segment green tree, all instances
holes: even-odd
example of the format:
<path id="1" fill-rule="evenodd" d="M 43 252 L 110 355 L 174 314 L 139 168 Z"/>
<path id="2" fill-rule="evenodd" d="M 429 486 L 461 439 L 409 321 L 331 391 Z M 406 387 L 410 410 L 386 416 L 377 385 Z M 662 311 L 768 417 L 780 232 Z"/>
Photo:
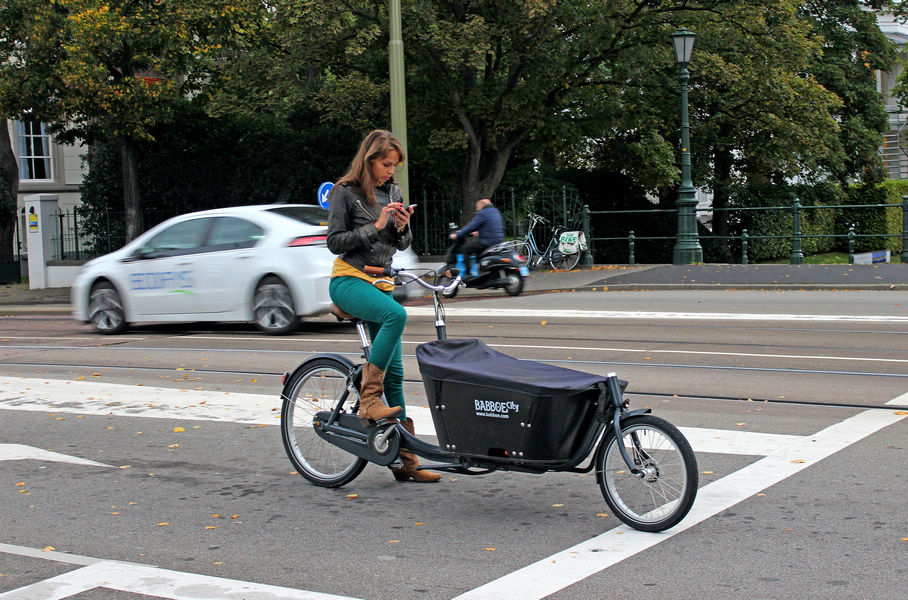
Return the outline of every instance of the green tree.
<path id="1" fill-rule="evenodd" d="M 492 195 L 516 154 L 540 156 L 557 134 L 580 131 L 573 124 L 591 118 L 585 114 L 591 108 L 603 114 L 620 106 L 618 99 L 607 96 L 608 90 L 620 95 L 625 62 L 647 68 L 638 58 L 656 43 L 667 53 L 665 28 L 673 16 L 715 8 L 723 2 L 688 0 L 668 2 L 561 0 L 467 0 L 451 2 L 404 2 L 402 20 L 406 57 L 408 121 L 412 159 L 428 161 L 429 152 L 433 153 L 432 167 L 458 175 L 464 215 L 471 213 L 474 199 Z M 218 103 L 222 106 L 242 106 L 279 113 L 297 101 L 320 102 L 326 118 L 338 122 L 362 124 L 362 129 L 387 124 L 388 32 L 387 2 L 379 0 L 275 0 L 267 41 L 242 67 L 265 75 L 270 93 L 250 94 L 236 83 L 234 93 Z M 598 88 L 600 95 L 595 105 L 588 105 Z"/>
<path id="2" fill-rule="evenodd" d="M 237 33 L 243 33 L 258 22 L 260 3 L 241 0 L 10 0 L 10 35 L 0 69 L 0 104 L 7 115 L 24 114 L 49 123 L 57 141 L 92 143 L 116 139 L 119 148 L 127 241 L 141 232 L 141 200 L 137 171 L 137 142 L 150 139 L 152 127 L 172 121 L 175 109 L 200 94 L 212 72 L 231 55 L 225 49 Z"/>

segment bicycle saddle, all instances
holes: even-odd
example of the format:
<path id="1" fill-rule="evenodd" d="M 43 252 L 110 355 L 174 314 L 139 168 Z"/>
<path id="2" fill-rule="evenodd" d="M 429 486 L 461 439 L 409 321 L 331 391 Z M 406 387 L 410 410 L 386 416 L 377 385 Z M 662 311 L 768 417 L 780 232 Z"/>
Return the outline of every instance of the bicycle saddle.
<path id="1" fill-rule="evenodd" d="M 329 307 L 329 311 L 339 322 L 346 321 L 354 321 L 358 318 L 340 309 L 336 304 L 332 303 Z"/>

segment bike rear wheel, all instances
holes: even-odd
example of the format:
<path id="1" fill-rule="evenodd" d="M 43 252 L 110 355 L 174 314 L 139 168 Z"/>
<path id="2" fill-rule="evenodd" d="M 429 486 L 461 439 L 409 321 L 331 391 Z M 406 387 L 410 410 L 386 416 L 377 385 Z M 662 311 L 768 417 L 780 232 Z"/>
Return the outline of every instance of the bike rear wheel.
<path id="1" fill-rule="evenodd" d="M 558 252 L 557 256 L 553 255 L 551 262 L 553 269 L 569 270 L 573 270 L 579 262 L 580 258 L 580 252 L 576 252 L 572 254 L 566 254 Z"/>
<path id="2" fill-rule="evenodd" d="M 284 447 L 290 460 L 301 476 L 314 484 L 325 487 L 339 487 L 355 479 L 363 470 L 367 461 L 331 444 L 316 434 L 313 425 L 314 415 L 320 411 L 330 411 L 342 400 L 344 412 L 351 412 L 358 399 L 358 394 L 348 392 L 346 385 L 347 375 L 353 367 L 352 363 L 340 357 L 321 357 L 310 361 L 292 375 L 285 385 L 282 394 L 281 431 Z"/>
<path id="3" fill-rule="evenodd" d="M 640 415 L 621 422 L 621 440 L 617 440 L 613 428 L 608 431 L 596 455 L 596 469 L 597 479 L 606 503 L 624 523 L 638 530 L 652 532 L 665 530 L 679 523 L 690 510 L 697 492 L 698 478 L 696 458 L 688 442 L 678 429 L 663 419 L 650 415 Z M 642 471 L 642 477 L 631 473 L 620 452 L 619 443 L 623 445 L 636 468 Z"/>

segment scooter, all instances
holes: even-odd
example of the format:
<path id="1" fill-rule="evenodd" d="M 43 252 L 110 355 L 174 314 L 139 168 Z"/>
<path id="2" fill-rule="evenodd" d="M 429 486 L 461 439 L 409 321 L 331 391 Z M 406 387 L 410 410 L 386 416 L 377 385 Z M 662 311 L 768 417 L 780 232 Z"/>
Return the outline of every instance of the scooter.
<path id="1" fill-rule="evenodd" d="M 526 279 L 530 276 L 529 268 L 523 258 L 514 249 L 512 243 L 505 242 L 489 247 L 479 255 L 474 257 L 463 256 L 464 265 L 448 265 L 449 269 L 440 278 L 438 283 L 446 288 L 454 279 L 451 275 L 450 267 L 455 267 L 462 272 L 461 286 L 478 289 L 503 289 L 508 295 L 517 296 L 522 292 Z M 449 291 L 444 291 L 444 297 L 449 298 L 455 297 L 460 289 L 458 285 Z M 449 227 L 453 233 L 456 229 L 456 223 L 450 223 Z M 473 260 L 478 264 L 471 264 Z"/>

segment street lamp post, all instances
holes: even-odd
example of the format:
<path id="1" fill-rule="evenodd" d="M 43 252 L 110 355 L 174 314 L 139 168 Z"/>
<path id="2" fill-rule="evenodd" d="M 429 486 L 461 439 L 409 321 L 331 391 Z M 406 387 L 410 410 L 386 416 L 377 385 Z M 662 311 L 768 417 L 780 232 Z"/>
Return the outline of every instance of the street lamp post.
<path id="1" fill-rule="evenodd" d="M 688 86 L 690 77 L 687 67 L 690 61 L 695 38 L 695 33 L 683 28 L 672 34 L 672 41 L 677 61 L 680 67 L 679 79 L 681 95 L 681 172 L 682 178 L 676 203 L 678 218 L 676 241 L 673 250 L 673 263 L 677 265 L 703 262 L 702 249 L 699 242 L 696 213 L 696 191 L 692 184 L 691 177 L 690 130 L 688 114 Z"/>

